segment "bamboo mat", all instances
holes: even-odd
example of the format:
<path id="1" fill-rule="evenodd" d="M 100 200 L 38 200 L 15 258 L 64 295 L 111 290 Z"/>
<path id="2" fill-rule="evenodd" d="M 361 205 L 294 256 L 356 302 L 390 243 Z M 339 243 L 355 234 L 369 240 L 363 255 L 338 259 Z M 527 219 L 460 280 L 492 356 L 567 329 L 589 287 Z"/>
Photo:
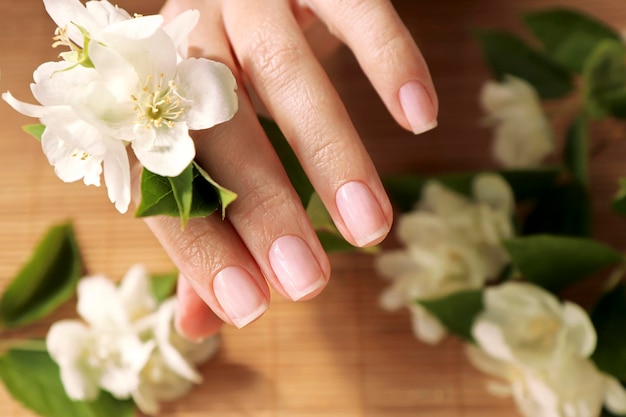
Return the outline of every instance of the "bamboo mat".
<path id="1" fill-rule="evenodd" d="M 436 348 L 424 346 L 412 337 L 407 312 L 387 313 L 378 309 L 377 298 L 385 284 L 374 272 L 372 259 L 364 255 L 332 255 L 333 277 L 325 292 L 313 301 L 295 304 L 275 296 L 269 313 L 243 330 L 227 328 L 223 331 L 222 348 L 216 358 L 201 368 L 206 381 L 184 400 L 165 406 L 162 416 L 277 417 L 461 417 L 516 416 L 516 411 L 509 401 L 488 396 L 483 388 L 487 379 L 472 369 L 464 357 L 461 344 L 451 338 Z M 431 68 L 440 95 L 441 111 L 438 130 L 416 138 L 398 128 L 389 116 L 347 49 L 341 49 L 325 63 L 381 173 L 433 172 L 476 169 L 493 165 L 488 154 L 490 132 L 480 127 L 476 93 L 487 76 L 479 52 L 468 31 L 473 27 L 494 26 L 521 29 L 516 18 L 522 10 L 555 4 L 578 6 L 617 26 L 626 28 L 626 6 L 622 0 L 570 1 L 524 0 L 407 0 L 394 3 L 421 46 Z M 172 265 L 142 221 L 116 212 L 107 199 L 105 189 L 60 183 L 47 163 L 37 142 L 24 135 L 19 126 L 31 122 L 0 102 L 0 289 L 4 288 L 48 226 L 70 219 L 75 225 L 88 270 L 119 279 L 128 267 L 137 262 L 145 263 L 152 272 L 172 271 Z M 30 98 L 28 88 L 34 68 L 43 61 L 54 59 L 55 53 L 50 47 L 53 28 L 39 0 L 5 1 L 0 2 L 0 91 L 10 90 L 20 99 Z M 625 247 L 625 223 L 611 214 L 606 200 L 615 190 L 615 179 L 622 171 L 626 145 L 617 142 L 610 152 L 600 153 L 592 162 L 592 185 L 598 198 L 593 206 L 597 218 L 596 235 L 619 248 Z M 33 415 L 14 402 L 0 387 L 0 417 L 24 417 Z M 118 3 L 132 12 L 154 13 L 158 7 L 156 0 L 125 0 Z M 49 323 L 41 323 L 25 331 L 4 336 L 43 336 Z M 71 305 L 56 314 L 56 318 L 74 315 Z M 393 238 L 384 246 L 393 247 Z"/>

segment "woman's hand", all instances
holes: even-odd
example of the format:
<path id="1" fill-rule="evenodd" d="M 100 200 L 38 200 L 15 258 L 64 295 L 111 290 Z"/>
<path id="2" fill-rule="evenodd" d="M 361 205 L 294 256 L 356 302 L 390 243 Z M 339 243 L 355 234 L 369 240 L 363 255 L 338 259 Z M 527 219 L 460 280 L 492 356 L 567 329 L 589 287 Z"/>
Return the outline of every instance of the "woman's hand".
<path id="1" fill-rule="evenodd" d="M 328 259 L 284 170 L 258 122 L 247 89 L 253 89 L 282 130 L 341 233 L 351 243 L 359 247 L 378 244 L 389 232 L 392 221 L 392 209 L 375 169 L 340 99 L 314 54 L 302 31 L 316 16 L 327 25 L 331 32 L 352 49 L 365 73 L 393 116 L 401 126 L 417 134 L 436 126 L 438 103 L 428 70 L 420 51 L 388 0 L 168 0 L 162 12 L 168 21 L 186 9 L 200 10 L 200 22 L 190 38 L 190 55 L 205 57 L 228 64 L 238 80 L 239 110 L 232 120 L 195 136 L 198 162 L 220 183 L 238 193 L 239 197 L 227 210 L 226 221 L 215 215 L 202 219 L 192 219 L 182 231 L 179 219 L 163 217 L 147 218 L 147 222 L 186 280 L 179 283 L 180 310 L 176 326 L 192 339 L 210 335 L 218 329 L 220 319 L 241 328 L 260 316 L 269 306 L 270 286 L 283 296 L 296 300 L 312 298 L 324 288 L 331 274 Z M 135 165 L 133 175 L 137 184 L 141 167 Z"/>

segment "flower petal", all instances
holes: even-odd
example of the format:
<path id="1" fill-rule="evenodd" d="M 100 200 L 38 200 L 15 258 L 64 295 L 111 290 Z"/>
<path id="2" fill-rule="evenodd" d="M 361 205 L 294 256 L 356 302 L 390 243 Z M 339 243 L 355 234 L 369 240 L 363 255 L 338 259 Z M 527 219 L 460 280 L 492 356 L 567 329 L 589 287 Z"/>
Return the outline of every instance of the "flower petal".
<path id="1" fill-rule="evenodd" d="M 608 375 L 604 375 L 606 387 L 604 403 L 607 409 L 612 413 L 618 415 L 622 415 L 626 414 L 626 391 L 621 383 L 615 378 Z"/>
<path id="2" fill-rule="evenodd" d="M 410 307 L 412 323 L 412 330 L 417 339 L 425 343 L 432 345 L 439 344 L 444 339 L 447 334 L 447 330 L 438 319 L 422 307 L 417 305 L 414 305 Z"/>
<path id="3" fill-rule="evenodd" d="M 182 61 L 178 66 L 175 82 L 179 88 L 180 94 L 192 103 L 187 112 L 183 114 L 190 129 L 195 130 L 206 129 L 231 119 L 238 109 L 238 101 L 236 91 L 236 81 L 232 73 L 227 66 L 221 63 L 201 58 L 200 59 L 190 58 Z"/>
<path id="4" fill-rule="evenodd" d="M 90 59 L 98 70 L 98 74 L 108 90 L 121 102 L 127 102 L 131 101 L 131 95 L 135 94 L 140 89 L 141 81 L 135 69 L 131 63 L 113 47 L 109 47 L 99 43 L 93 43 L 89 50 Z"/>
<path id="5" fill-rule="evenodd" d="M 152 313 L 156 308 L 157 302 L 151 292 L 151 284 L 149 280 L 148 272 L 145 266 L 141 264 L 135 264 L 126 273 L 118 287 L 118 291 L 121 299 L 122 304 L 126 313 L 131 319 L 131 321 L 135 321 L 148 314 Z"/>
<path id="6" fill-rule="evenodd" d="M 150 15 L 148 16 L 142 16 L 127 20 L 118 21 L 104 28 L 103 34 L 113 34 L 125 37 L 125 38 L 134 40 L 143 39 L 153 36 L 156 31 L 159 30 L 163 22 L 163 16 L 159 15 Z"/>
<path id="7" fill-rule="evenodd" d="M 156 174 L 163 176 L 168 176 L 172 177 L 177 176 L 190 164 L 195 156 L 195 148 L 194 143 L 188 132 L 186 124 L 182 123 L 177 123 L 171 128 L 166 127 L 158 128 L 147 128 L 143 126 L 137 126 L 135 130 L 135 139 L 131 145 L 137 157 L 144 167 Z"/>
<path id="8" fill-rule="evenodd" d="M 44 106 L 29 104 L 18 100 L 8 91 L 2 94 L 2 99 L 6 102 L 15 110 L 24 115 L 29 117 L 40 118 L 44 116 L 50 112 L 49 108 Z"/>
<path id="9" fill-rule="evenodd" d="M 99 186 L 102 169 L 102 160 L 86 153 L 74 147 L 69 145 L 56 136 L 51 130 L 45 129 L 41 141 L 43 151 L 47 158 L 50 164 L 54 166 L 56 175 L 62 180 L 66 182 L 73 182 L 84 178 L 85 185 L 92 185 Z"/>
<path id="10" fill-rule="evenodd" d="M 132 17 L 123 9 L 112 4 L 106 0 L 92 0 L 86 2 L 85 7 L 89 13 L 98 23 L 102 27 L 126 20 L 130 20 Z"/>
<path id="11" fill-rule="evenodd" d="M 512 214 L 515 204 L 514 196 L 510 185 L 500 175 L 490 174 L 479 174 L 474 180 L 472 186 L 473 190 L 473 194 L 478 202 L 489 205 L 492 209 L 504 212 L 508 214 Z"/>
<path id="12" fill-rule="evenodd" d="M 63 61 L 57 62 L 47 62 L 39 66 L 33 74 L 34 84 L 31 84 L 31 90 L 35 98 L 44 106 L 64 105 L 68 103 L 67 97 L 69 92 L 75 89 L 82 89 L 86 85 L 96 79 L 97 75 L 95 70 L 81 66 L 77 66 L 68 71 L 68 69 L 73 64 Z"/>
<path id="13" fill-rule="evenodd" d="M 577 304 L 566 301 L 563 304 L 563 319 L 567 327 L 567 346 L 571 348 L 580 358 L 588 358 L 596 348 L 597 337 L 596 330 L 587 313 L 584 309 Z"/>
<path id="14" fill-rule="evenodd" d="M 123 329 L 126 325 L 128 320 L 122 307 L 115 285 L 104 276 L 97 275 L 82 279 L 79 283 L 77 290 L 78 297 L 77 310 L 80 316 L 88 322 L 93 327 L 111 328 L 111 327 Z"/>
<path id="15" fill-rule="evenodd" d="M 116 209 L 121 213 L 126 213 L 131 199 L 131 191 L 130 168 L 126 148 L 121 141 L 113 140 L 107 140 L 107 146 L 108 150 L 104 158 L 104 177 L 107 188 L 108 196 L 111 202 L 115 204 Z"/>
<path id="16" fill-rule="evenodd" d="M 157 327 L 155 329 L 155 336 L 158 348 L 165 362 L 171 370 L 180 376 L 194 383 L 201 383 L 202 377 L 170 342 L 170 335 L 172 331 L 173 321 L 177 303 L 176 298 L 171 298 L 162 304 L 157 313 L 158 317 Z"/>
<path id="17" fill-rule="evenodd" d="M 183 59 L 187 58 L 188 50 L 188 38 L 190 33 L 196 26 L 200 17 L 199 11 L 195 10 L 186 10 L 170 22 L 163 27 L 164 30 L 172 40 L 176 48 L 178 55 Z"/>

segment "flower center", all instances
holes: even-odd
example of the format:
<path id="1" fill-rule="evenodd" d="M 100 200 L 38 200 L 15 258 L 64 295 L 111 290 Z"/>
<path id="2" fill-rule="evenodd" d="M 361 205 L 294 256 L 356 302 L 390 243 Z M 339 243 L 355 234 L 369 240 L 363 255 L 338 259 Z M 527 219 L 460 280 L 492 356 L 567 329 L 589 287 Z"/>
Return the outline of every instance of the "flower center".
<path id="1" fill-rule="evenodd" d="M 166 84 L 164 84 L 164 75 L 161 73 L 158 79 L 148 76 L 142 88 L 142 92 L 139 96 L 131 95 L 131 99 L 135 102 L 135 110 L 137 117 L 136 123 L 143 126 L 148 129 L 165 127 L 169 128 L 173 128 L 176 121 L 185 111 L 184 101 L 186 100 L 178 93 L 176 85 L 172 79 Z"/>

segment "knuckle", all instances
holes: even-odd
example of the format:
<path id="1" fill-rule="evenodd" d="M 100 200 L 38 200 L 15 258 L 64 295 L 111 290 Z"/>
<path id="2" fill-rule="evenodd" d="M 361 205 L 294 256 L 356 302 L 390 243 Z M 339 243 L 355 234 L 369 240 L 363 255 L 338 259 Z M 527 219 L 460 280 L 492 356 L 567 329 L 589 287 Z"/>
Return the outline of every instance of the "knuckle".
<path id="1" fill-rule="evenodd" d="M 270 23 L 266 23 L 249 33 L 246 58 L 243 59 L 242 65 L 247 72 L 252 73 L 259 82 L 263 84 L 270 84 L 280 82 L 285 82 L 285 79 L 290 79 L 295 71 L 297 64 L 303 56 L 303 52 L 301 48 L 294 39 L 290 38 L 282 29 Z"/>
<path id="2" fill-rule="evenodd" d="M 198 282 L 203 282 L 217 270 L 223 262 L 220 256 L 220 251 L 211 247 L 211 241 L 207 239 L 208 235 L 203 227 L 195 228 L 189 223 L 184 232 L 177 234 L 172 243 L 172 247 L 175 254 L 174 258 L 179 260 L 178 264 L 185 276 Z"/>

